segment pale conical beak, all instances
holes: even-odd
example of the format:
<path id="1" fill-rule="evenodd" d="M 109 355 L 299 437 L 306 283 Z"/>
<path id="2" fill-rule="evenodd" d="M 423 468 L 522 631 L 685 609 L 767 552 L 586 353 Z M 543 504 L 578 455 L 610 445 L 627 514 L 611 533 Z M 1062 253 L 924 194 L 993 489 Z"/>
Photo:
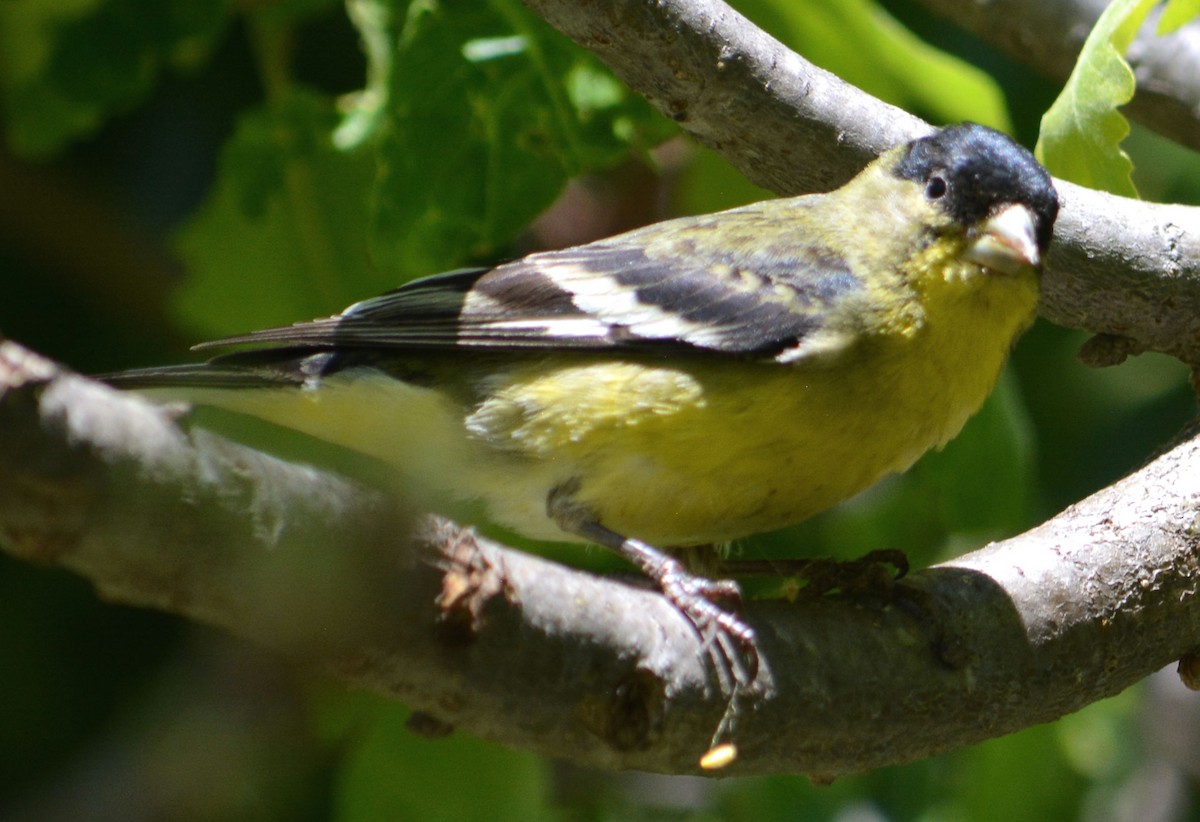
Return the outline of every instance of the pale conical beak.
<path id="1" fill-rule="evenodd" d="M 1003 273 L 1014 275 L 1026 266 L 1037 267 L 1040 262 L 1040 253 L 1037 242 L 1033 213 L 1024 205 L 1010 204 L 971 230 L 968 245 L 964 255 L 966 259 Z"/>

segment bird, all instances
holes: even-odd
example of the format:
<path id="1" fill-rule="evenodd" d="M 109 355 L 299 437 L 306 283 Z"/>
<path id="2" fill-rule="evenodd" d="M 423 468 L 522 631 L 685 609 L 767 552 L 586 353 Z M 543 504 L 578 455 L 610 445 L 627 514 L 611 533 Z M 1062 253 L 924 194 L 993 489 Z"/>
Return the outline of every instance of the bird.
<path id="1" fill-rule="evenodd" d="M 738 584 L 693 573 L 680 559 L 682 549 L 718 544 L 794 524 L 849 498 L 954 437 L 993 389 L 1014 342 L 1035 318 L 1041 269 L 1060 204 L 1051 177 L 1027 150 L 1001 132 L 962 122 L 887 150 L 842 187 L 829 192 L 769 200 L 713 214 L 676 218 L 575 247 L 540 252 L 494 266 L 466 268 L 418 279 L 329 317 L 219 339 L 196 348 L 226 350 L 206 362 L 107 374 L 110 384 L 267 420 L 384 462 L 411 496 L 435 512 L 474 502 L 488 520 L 535 540 L 593 543 L 612 549 L 638 567 L 708 641 L 743 650 L 751 668 L 759 661 L 754 629 L 737 612 Z"/>

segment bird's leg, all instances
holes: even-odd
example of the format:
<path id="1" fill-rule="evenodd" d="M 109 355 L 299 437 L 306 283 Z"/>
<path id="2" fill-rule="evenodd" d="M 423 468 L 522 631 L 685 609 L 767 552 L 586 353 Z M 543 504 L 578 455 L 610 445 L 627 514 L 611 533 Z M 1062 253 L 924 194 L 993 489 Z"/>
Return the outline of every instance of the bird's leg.
<path id="1" fill-rule="evenodd" d="M 739 577 L 798 577 L 805 582 L 804 592 L 820 596 L 831 591 L 889 593 L 897 582 L 905 576 L 909 569 L 909 562 L 903 551 L 892 549 L 878 549 L 852 560 L 816 558 L 755 560 L 724 559 L 720 565 L 723 573 Z"/>
<path id="2" fill-rule="evenodd" d="M 960 670 L 967 665 L 971 657 L 954 624 L 945 615 L 945 609 L 918 583 L 902 581 L 909 569 L 908 557 L 898 549 L 878 549 L 851 561 L 825 558 L 770 560 L 721 560 L 721 572 L 740 577 L 797 577 L 803 580 L 805 587 L 794 593 L 807 596 L 823 596 L 834 591 L 853 595 L 864 594 L 904 608 L 920 621 L 924 630 L 930 637 L 930 647 L 937 659 L 952 670 Z"/>
<path id="3" fill-rule="evenodd" d="M 624 537 L 595 522 L 583 522 L 575 530 L 580 536 L 614 551 L 635 565 L 652 580 L 663 594 L 688 620 L 704 641 L 708 652 L 718 664 L 718 672 L 723 680 L 722 686 L 728 693 L 732 688 L 743 689 L 748 687 L 757 674 L 759 654 L 754 630 L 734 614 L 716 603 L 722 602 L 737 606 L 741 598 L 740 588 L 732 579 L 711 580 L 688 571 L 679 560 L 642 541 Z"/>
<path id="4" fill-rule="evenodd" d="M 598 523 L 592 515 L 570 498 L 575 487 L 563 486 L 550 493 L 547 504 L 547 512 L 559 527 L 615 552 L 639 568 L 686 619 L 704 642 L 706 652 L 712 660 L 723 692 L 730 696 L 745 692 L 754 682 L 758 674 L 760 654 L 754 629 L 719 603 L 737 606 L 741 600 L 740 588 L 732 579 L 712 580 L 690 572 L 678 559 L 640 540 L 625 537 Z"/>

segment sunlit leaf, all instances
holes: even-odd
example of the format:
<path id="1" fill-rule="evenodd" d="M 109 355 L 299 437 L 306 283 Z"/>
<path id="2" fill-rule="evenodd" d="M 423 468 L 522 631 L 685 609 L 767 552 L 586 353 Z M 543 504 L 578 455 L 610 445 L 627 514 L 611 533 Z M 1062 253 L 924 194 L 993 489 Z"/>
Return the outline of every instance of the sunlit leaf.
<path id="1" fill-rule="evenodd" d="M 371 61 L 369 93 L 350 114 L 341 136 L 350 141 L 378 137 L 380 175 L 373 202 L 372 239 L 376 263 L 401 279 L 456 265 L 471 259 L 490 259 L 503 250 L 515 235 L 557 197 L 569 176 L 613 165 L 632 151 L 648 149 L 675 130 L 643 100 L 622 86 L 594 59 L 513 0 L 450 4 L 419 0 L 409 3 L 356 0 L 355 22 L 364 33 Z"/>
<path id="2" fill-rule="evenodd" d="M 1053 174 L 1081 185 L 1126 196 L 1138 196 L 1131 177 L 1133 163 L 1119 145 L 1130 132 L 1129 123 L 1117 108 L 1131 100 L 1135 90 L 1135 77 L 1123 56 L 1156 0 L 1115 0 L 1101 16 L 1086 41 L 1070 77 L 1059 97 L 1043 117 L 1036 155 Z"/>
<path id="3" fill-rule="evenodd" d="M 886 101 L 940 123 L 972 120 L 1006 131 L 1012 131 L 1005 99 L 997 83 L 984 71 L 921 40 L 872 0 L 808 0 L 802 3 L 781 3 L 770 0 L 741 0 L 734 4 L 810 61 L 838 75 L 842 79 Z"/>
<path id="4" fill-rule="evenodd" d="M 231 333 L 333 313 L 354 300 L 386 288 L 385 281 L 368 267 L 366 198 L 374 170 L 374 158 L 368 151 L 346 152 L 334 147 L 331 134 L 339 119 L 331 101 L 298 90 L 272 106 L 247 114 L 222 153 L 217 182 L 208 199 L 179 235 L 178 247 L 189 272 L 176 306 L 185 322 L 208 335 Z"/>
<path id="5" fill-rule="evenodd" d="M 1169 0 L 1166 4 L 1163 12 L 1159 20 L 1156 32 L 1160 36 L 1172 33 L 1200 15 L 1200 0 Z"/>

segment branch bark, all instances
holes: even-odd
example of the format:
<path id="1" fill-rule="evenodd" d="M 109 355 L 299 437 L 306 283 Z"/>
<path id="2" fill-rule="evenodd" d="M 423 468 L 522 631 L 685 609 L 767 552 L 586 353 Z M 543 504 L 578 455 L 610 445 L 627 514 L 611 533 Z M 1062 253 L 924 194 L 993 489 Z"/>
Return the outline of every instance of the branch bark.
<path id="1" fill-rule="evenodd" d="M 526 0 L 527 4 L 565 34 L 598 55 L 622 79 L 704 144 L 718 151 L 757 184 L 784 194 L 837 187 L 883 149 L 929 131 L 929 125 L 860 91 L 795 54 L 719 0 L 615 0 L 606 4 L 573 0 Z M 1147 204 L 1056 181 L 1063 203 L 1043 281 L 1042 313 L 1051 321 L 1102 336 L 1088 351 L 1090 364 L 1112 364 L 1129 354 L 1156 351 L 1177 357 L 1195 369 L 1200 365 L 1200 207 Z"/>
<path id="2" fill-rule="evenodd" d="M 177 414 L 69 373 L 8 341 L 0 344 L 0 539 L 5 550 L 27 560 L 61 565 L 85 575 L 109 600 L 167 610 L 219 626 L 386 695 L 475 735 L 595 766 L 693 774 L 727 708 L 697 638 L 677 612 L 652 593 L 496 545 L 446 521 L 412 517 L 383 494 L 311 468 L 290 464 L 186 426 Z M 932 755 L 1057 717 L 1121 689 L 1200 645 L 1196 513 L 1200 495 L 1200 438 L 1188 439 L 1141 471 L 1026 534 L 913 576 L 905 600 L 845 596 L 749 603 L 744 614 L 762 637 L 764 691 L 740 704 L 732 735 L 741 752 L 729 773 L 803 772 L 821 780 Z"/>

